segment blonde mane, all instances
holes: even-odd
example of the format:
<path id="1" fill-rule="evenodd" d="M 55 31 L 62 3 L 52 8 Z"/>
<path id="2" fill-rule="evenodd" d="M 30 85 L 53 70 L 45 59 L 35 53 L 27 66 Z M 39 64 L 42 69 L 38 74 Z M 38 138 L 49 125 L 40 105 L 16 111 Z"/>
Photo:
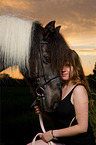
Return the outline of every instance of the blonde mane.
<path id="1" fill-rule="evenodd" d="M 6 66 L 11 65 L 17 65 L 25 68 L 25 64 L 28 69 L 29 67 L 29 61 L 30 47 L 31 35 L 31 31 L 33 24 L 33 22 L 31 21 L 27 21 L 16 17 L 8 16 L 0 16 L 0 51 L 2 59 L 4 58 L 4 64 L 6 64 Z"/>

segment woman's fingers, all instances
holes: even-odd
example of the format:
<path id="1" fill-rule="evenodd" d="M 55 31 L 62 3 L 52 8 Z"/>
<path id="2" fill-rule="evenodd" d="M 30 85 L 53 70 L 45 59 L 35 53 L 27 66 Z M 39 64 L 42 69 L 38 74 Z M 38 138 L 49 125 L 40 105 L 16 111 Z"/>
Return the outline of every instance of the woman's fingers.
<path id="1" fill-rule="evenodd" d="M 37 114 L 41 113 L 40 112 L 40 110 L 38 106 L 36 104 L 34 107 L 36 115 Z"/>

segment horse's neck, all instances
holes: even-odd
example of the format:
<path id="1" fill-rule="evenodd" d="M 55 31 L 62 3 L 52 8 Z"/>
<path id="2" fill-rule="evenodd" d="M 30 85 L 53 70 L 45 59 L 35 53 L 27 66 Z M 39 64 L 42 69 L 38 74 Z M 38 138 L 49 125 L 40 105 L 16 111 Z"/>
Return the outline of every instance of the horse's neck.
<path id="1" fill-rule="evenodd" d="M 31 34 L 31 30 L 33 23 L 29 21 L 22 20 L 18 18 L 6 16 L 2 16 L 1 18 L 0 16 L 0 50 L 1 56 L 2 61 L 0 62 L 1 66 L 0 70 L 1 70 L 5 67 L 6 68 L 10 66 L 17 65 L 21 68 L 23 68 L 27 67 L 28 70 L 29 64 L 29 57 Z"/>

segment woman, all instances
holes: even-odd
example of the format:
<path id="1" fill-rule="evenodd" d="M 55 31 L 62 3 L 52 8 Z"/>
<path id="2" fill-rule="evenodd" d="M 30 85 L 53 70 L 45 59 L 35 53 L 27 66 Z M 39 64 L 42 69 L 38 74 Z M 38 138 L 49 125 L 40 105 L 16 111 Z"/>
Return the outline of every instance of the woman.
<path id="1" fill-rule="evenodd" d="M 59 143 L 55 143 L 54 141 L 54 145 L 95 145 L 95 140 L 94 136 L 92 132 L 92 129 L 89 123 L 88 118 L 88 96 L 90 96 L 90 91 L 81 65 L 79 57 L 75 51 L 71 50 L 70 51 L 69 55 L 69 59 L 67 63 L 62 66 L 64 67 L 60 69 L 63 71 L 60 71 L 61 76 L 62 88 L 62 96 L 60 105 L 58 107 L 52 115 L 52 117 L 54 120 L 55 126 L 56 126 L 54 130 L 51 130 L 46 132 L 41 135 L 40 136 L 41 140 L 37 141 L 36 144 L 37 145 L 46 145 L 48 141 L 49 141 L 56 137 L 57 138 Z M 37 115 L 40 112 L 37 105 L 35 107 Z"/>

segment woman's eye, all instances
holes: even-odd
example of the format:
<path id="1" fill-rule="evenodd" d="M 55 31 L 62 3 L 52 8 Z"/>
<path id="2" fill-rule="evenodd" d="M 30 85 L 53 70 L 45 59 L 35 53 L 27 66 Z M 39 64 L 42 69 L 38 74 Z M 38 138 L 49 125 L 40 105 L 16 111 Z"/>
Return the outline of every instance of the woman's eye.
<path id="1" fill-rule="evenodd" d="M 67 67 L 70 67 L 70 64 L 66 64 Z"/>

